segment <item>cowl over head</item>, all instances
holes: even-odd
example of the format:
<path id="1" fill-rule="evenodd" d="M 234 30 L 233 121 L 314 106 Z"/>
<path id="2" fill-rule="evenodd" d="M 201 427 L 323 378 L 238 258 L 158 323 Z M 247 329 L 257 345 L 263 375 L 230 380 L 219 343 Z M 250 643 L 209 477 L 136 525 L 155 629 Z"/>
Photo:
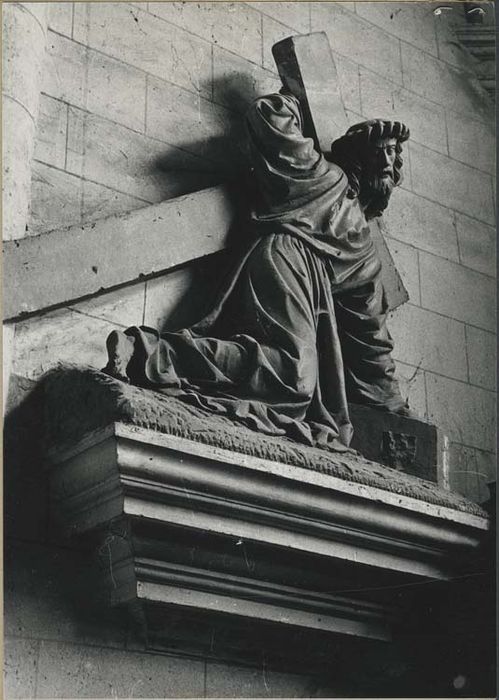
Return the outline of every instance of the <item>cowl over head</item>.
<path id="1" fill-rule="evenodd" d="M 358 195 L 362 201 L 366 183 L 366 174 L 373 170 L 374 150 L 379 143 L 388 139 L 395 139 L 395 157 L 393 167 L 393 186 L 399 185 L 402 181 L 402 170 L 403 160 L 401 155 L 403 143 L 409 139 L 410 132 L 407 126 L 401 122 L 379 119 L 373 119 L 352 125 L 344 135 L 332 143 L 330 153 L 327 158 L 342 168 L 347 176 L 350 187 L 348 196 L 352 198 Z M 372 218 L 381 214 L 388 204 L 389 194 L 385 193 L 371 201 L 366 210 L 366 218 Z"/>

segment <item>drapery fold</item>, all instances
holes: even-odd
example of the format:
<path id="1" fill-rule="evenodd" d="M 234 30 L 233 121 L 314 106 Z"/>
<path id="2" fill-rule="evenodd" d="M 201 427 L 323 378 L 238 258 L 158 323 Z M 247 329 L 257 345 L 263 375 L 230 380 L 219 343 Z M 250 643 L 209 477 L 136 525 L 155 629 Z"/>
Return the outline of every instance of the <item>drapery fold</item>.
<path id="1" fill-rule="evenodd" d="M 195 326 L 175 332 L 161 332 L 145 327 L 131 327 L 125 332 L 135 339 L 135 354 L 127 370 L 132 382 L 178 396 L 185 401 L 231 417 L 267 434 L 284 435 L 308 444 L 339 451 L 347 449 L 353 432 L 348 413 L 348 400 L 395 410 L 404 404 L 393 376 L 392 343 L 386 327 L 386 304 L 380 277 L 380 264 L 359 201 L 348 197 L 348 180 L 339 167 L 325 161 L 302 132 L 302 119 L 298 101 L 289 95 L 273 95 L 258 99 L 247 115 L 247 121 L 254 173 L 260 191 L 251 216 L 251 232 L 253 238 L 212 311 Z"/>

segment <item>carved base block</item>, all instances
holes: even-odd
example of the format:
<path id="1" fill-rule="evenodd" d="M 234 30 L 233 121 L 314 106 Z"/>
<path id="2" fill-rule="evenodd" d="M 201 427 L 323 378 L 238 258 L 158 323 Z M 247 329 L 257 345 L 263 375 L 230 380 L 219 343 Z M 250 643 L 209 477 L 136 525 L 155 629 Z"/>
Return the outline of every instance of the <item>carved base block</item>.
<path id="1" fill-rule="evenodd" d="M 368 459 L 417 477 L 438 483 L 448 489 L 448 477 L 444 471 L 444 457 L 443 436 L 435 426 L 418 419 L 409 418 L 359 405 L 350 405 L 350 413 L 354 431 L 354 435 L 351 446 Z"/>

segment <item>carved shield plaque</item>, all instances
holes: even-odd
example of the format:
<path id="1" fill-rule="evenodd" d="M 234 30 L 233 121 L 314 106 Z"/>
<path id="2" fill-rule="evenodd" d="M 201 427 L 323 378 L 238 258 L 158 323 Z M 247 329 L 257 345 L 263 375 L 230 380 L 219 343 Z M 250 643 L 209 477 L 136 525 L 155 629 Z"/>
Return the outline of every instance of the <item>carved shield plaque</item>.
<path id="1" fill-rule="evenodd" d="M 393 431 L 385 431 L 382 435 L 382 462 L 388 466 L 404 471 L 414 466 L 416 457 L 417 439 L 415 435 L 402 433 L 397 433 Z"/>

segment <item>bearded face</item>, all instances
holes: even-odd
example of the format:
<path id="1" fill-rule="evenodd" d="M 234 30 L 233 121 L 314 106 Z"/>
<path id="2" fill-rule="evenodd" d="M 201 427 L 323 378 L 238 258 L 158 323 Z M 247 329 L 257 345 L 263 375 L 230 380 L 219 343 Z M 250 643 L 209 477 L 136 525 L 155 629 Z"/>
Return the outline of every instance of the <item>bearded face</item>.
<path id="1" fill-rule="evenodd" d="M 351 126 L 346 134 L 331 143 L 331 151 L 326 159 L 342 168 L 348 179 L 349 185 L 348 196 L 351 198 L 358 197 L 367 221 L 381 215 L 387 206 L 394 187 L 401 182 L 402 159 L 401 155 L 402 145 L 410 136 L 409 130 L 402 122 L 374 119 Z"/>
<path id="2" fill-rule="evenodd" d="M 383 204 L 385 209 L 395 185 L 394 178 L 394 166 L 396 155 L 396 150 L 397 140 L 394 138 L 381 138 L 371 143 L 366 158 L 360 182 L 360 198 L 363 203 L 368 203 L 374 200 L 378 200 Z"/>

